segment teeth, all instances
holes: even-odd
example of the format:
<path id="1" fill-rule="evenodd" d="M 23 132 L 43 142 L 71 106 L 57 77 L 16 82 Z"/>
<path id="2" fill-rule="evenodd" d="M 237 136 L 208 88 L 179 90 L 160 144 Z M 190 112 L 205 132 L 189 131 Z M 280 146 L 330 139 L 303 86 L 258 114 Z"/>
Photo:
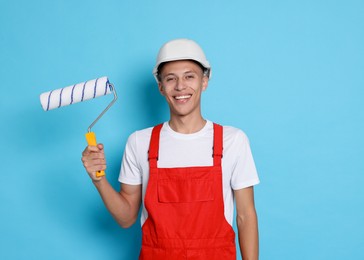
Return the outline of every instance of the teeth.
<path id="1" fill-rule="evenodd" d="M 191 95 L 186 95 L 182 96 L 177 96 L 174 98 L 178 100 L 181 99 L 186 99 L 191 97 Z"/>

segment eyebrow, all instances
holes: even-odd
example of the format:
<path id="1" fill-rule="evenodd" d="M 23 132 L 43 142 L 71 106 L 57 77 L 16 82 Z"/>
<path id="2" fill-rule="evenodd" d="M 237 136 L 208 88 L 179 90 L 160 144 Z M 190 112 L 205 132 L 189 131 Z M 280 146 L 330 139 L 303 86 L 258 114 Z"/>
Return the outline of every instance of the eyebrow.
<path id="1" fill-rule="evenodd" d="M 190 70 L 183 73 L 185 74 L 189 73 L 193 73 L 197 74 L 197 72 L 192 70 Z"/>
<path id="2" fill-rule="evenodd" d="M 185 74 L 192 73 L 196 74 L 198 73 L 192 70 L 189 70 L 182 73 Z M 172 73 L 169 73 L 165 75 L 163 75 L 163 79 L 164 78 L 171 75 L 174 76 L 177 74 L 170 72 Z"/>

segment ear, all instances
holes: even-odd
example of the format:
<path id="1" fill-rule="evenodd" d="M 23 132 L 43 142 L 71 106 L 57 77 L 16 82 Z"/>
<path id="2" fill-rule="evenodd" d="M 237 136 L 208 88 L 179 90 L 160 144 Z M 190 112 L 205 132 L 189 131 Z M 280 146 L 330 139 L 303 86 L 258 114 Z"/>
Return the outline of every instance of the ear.
<path id="1" fill-rule="evenodd" d="M 205 91 L 207 89 L 208 85 L 209 78 L 208 77 L 204 75 L 202 79 L 202 91 Z"/>
<path id="2" fill-rule="evenodd" d="M 158 82 L 158 88 L 161 95 L 164 96 L 165 95 L 164 90 L 164 88 L 162 84 L 160 83 L 162 82 Z"/>

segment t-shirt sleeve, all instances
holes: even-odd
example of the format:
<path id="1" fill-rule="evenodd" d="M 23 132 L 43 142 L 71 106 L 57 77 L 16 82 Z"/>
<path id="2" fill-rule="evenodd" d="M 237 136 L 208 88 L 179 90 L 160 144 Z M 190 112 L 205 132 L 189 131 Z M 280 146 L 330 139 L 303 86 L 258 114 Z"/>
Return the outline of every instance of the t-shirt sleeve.
<path id="1" fill-rule="evenodd" d="M 138 161 L 137 154 L 138 156 L 136 143 L 137 141 L 137 134 L 136 132 L 129 136 L 129 137 L 127 141 L 122 161 L 121 169 L 118 180 L 122 183 L 133 185 L 137 185 L 142 184 L 142 175 L 140 166 L 138 165 Z"/>
<path id="2" fill-rule="evenodd" d="M 232 170 L 231 186 L 233 190 L 236 190 L 252 186 L 257 184 L 260 182 L 251 150 L 248 137 L 246 136 L 244 132 L 239 130 L 236 135 L 234 144 L 235 148 L 234 148 L 236 155 L 236 159 L 235 164 Z"/>

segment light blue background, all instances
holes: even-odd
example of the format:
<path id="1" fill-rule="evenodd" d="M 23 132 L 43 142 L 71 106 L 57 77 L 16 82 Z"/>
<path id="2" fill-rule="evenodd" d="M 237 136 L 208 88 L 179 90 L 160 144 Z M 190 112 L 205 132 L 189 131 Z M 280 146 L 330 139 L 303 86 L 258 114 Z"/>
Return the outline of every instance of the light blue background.
<path id="1" fill-rule="evenodd" d="M 262 260 L 289 259 L 364 259 L 363 197 L 364 167 L 364 2 L 360 0 L 252 1 L 119 1 L 115 0 L 89 1 L 2 0 L 0 15 L 0 53 L 1 67 L 0 123 L 2 176 L 0 180 L 0 259 L 137 259 L 141 238 L 139 222 L 127 231 L 119 228 L 107 211 L 82 166 L 80 159 L 85 144 L 84 135 L 88 126 L 110 100 L 110 96 L 47 112 L 42 111 L 38 97 L 40 93 L 106 75 L 116 86 L 120 99 L 94 128 L 100 142 L 106 145 L 108 180 L 118 189 L 117 178 L 126 138 L 135 130 L 153 125 L 168 119 L 167 107 L 158 92 L 151 72 L 157 52 L 162 43 L 173 38 L 186 37 L 196 40 L 204 49 L 213 67 L 213 75 L 208 89 L 203 95 L 203 113 L 209 120 L 242 128 L 249 136 L 261 182 L 255 189 L 260 232 L 260 255 Z"/>

